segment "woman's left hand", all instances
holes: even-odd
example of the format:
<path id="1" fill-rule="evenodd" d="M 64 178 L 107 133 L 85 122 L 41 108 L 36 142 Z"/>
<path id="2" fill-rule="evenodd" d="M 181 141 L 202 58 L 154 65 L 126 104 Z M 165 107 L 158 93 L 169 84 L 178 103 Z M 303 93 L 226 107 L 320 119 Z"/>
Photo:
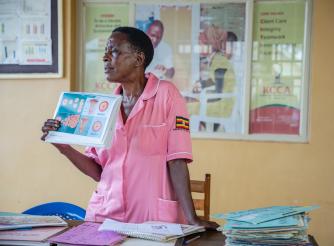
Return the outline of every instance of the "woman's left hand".
<path id="1" fill-rule="evenodd" d="M 209 221 L 203 220 L 197 217 L 194 221 L 190 222 L 190 224 L 196 225 L 203 226 L 208 230 L 216 230 L 220 225 L 213 221 Z"/>

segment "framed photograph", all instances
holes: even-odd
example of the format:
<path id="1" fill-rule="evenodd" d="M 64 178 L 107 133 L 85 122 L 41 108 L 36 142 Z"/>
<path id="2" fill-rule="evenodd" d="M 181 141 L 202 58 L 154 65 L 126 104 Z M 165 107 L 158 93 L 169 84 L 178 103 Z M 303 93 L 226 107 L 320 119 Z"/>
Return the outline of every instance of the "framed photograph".
<path id="1" fill-rule="evenodd" d="M 249 20 L 249 7 L 246 1 L 224 1 L 216 3 L 212 1 L 203 1 L 203 3 L 171 4 L 135 4 L 135 25 L 147 33 L 151 38 L 155 51 L 153 60 L 145 72 L 152 72 L 161 79 L 167 79 L 173 81 L 185 98 L 190 115 L 190 128 L 193 136 L 218 138 L 227 134 L 241 134 L 242 130 L 244 95 L 243 96 L 247 71 L 249 49 L 247 45 L 251 40 L 250 32 L 246 24 Z"/>
<path id="2" fill-rule="evenodd" d="M 38 78 L 61 77 L 63 76 L 62 17 L 62 0 L 22 0 L 6 1 L 0 1 L 0 78 Z"/>
<path id="3" fill-rule="evenodd" d="M 154 73 L 158 78 L 168 80 L 175 84 L 185 99 L 190 116 L 190 129 L 193 138 L 233 139 L 271 141 L 305 142 L 307 138 L 309 79 L 310 36 L 312 0 L 240 0 L 170 1 L 130 0 L 121 2 L 116 0 L 79 0 L 79 22 L 81 26 L 79 33 L 78 70 L 79 90 L 91 92 L 111 93 L 115 85 L 106 81 L 104 77 L 102 58 L 106 41 L 113 29 L 119 26 L 134 26 L 146 32 L 150 38 L 154 47 L 154 56 L 152 62 L 146 69 L 146 73 Z"/>

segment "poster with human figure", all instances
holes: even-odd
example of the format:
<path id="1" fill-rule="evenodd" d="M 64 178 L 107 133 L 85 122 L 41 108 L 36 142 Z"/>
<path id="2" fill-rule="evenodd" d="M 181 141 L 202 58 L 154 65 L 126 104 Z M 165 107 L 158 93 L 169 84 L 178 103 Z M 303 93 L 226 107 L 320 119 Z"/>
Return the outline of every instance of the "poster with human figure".
<path id="1" fill-rule="evenodd" d="M 146 31 L 147 34 L 150 38 L 152 42 L 155 52 L 154 56 L 152 61 L 146 69 L 146 73 L 151 72 L 155 73 L 161 78 L 172 79 L 174 75 L 175 71 L 173 63 L 173 57 L 172 50 L 168 43 L 162 40 L 163 35 L 164 31 L 164 27 L 163 23 L 159 20 L 153 20 L 148 27 Z"/>
<path id="2" fill-rule="evenodd" d="M 241 104 L 245 75 L 245 64 L 246 60 L 245 51 L 245 19 L 246 3 L 192 4 L 136 4 L 135 11 L 135 25 L 147 33 L 151 40 L 154 47 L 155 54 L 152 62 L 146 70 L 147 73 L 153 73 L 161 79 L 171 80 L 179 89 L 187 102 L 188 109 L 190 114 L 190 128 L 194 137 L 198 132 L 203 137 L 228 133 L 241 133 Z"/>
<path id="3" fill-rule="evenodd" d="M 215 4 L 201 4 L 196 8 L 193 9 L 193 21 L 198 20 L 198 25 L 193 25 L 194 29 L 193 44 L 195 51 L 193 57 L 192 76 L 192 86 L 191 90 L 184 94 L 188 104 L 188 108 L 191 115 L 191 126 L 192 132 L 198 133 L 202 136 L 213 136 L 218 137 L 222 134 L 237 134 L 242 132 L 242 107 L 244 98 L 243 95 L 246 73 L 246 49 L 245 45 L 246 35 L 246 3 L 219 3 Z"/>
<path id="4" fill-rule="evenodd" d="M 146 69 L 146 73 L 154 73 L 158 78 L 173 81 L 182 90 L 187 87 L 191 70 L 191 55 L 189 48 L 188 52 L 180 51 L 184 45 L 190 48 L 191 42 L 191 29 L 190 29 L 192 17 L 192 10 L 191 5 L 177 4 L 136 4 L 135 19 L 135 23 L 136 27 L 144 31 L 151 39 L 154 49 L 154 56 L 152 62 Z"/>

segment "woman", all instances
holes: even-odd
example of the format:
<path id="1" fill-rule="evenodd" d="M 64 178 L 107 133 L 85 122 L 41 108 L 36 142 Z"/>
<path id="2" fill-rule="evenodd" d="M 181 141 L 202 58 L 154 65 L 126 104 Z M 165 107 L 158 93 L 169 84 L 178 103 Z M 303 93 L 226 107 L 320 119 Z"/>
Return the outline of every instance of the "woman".
<path id="1" fill-rule="evenodd" d="M 68 145 L 60 144 L 53 145 L 84 173 L 99 182 L 96 190 L 93 194 L 87 209 L 86 220 L 102 222 L 106 217 L 120 221 L 140 223 L 151 220 L 202 225 L 208 228 L 215 228 L 219 226 L 214 222 L 200 220 L 196 215 L 192 201 L 189 182 L 189 174 L 187 163 L 192 161 L 191 144 L 188 115 L 184 101 L 177 89 L 171 82 L 159 80 L 153 75 L 145 76 L 145 69 L 151 61 L 154 53 L 152 44 L 148 36 L 138 29 L 130 27 L 119 27 L 113 31 L 107 43 L 104 58 L 104 68 L 106 79 L 111 83 L 117 82 L 121 84 L 114 92 L 123 96 L 121 108 L 116 124 L 116 128 L 110 148 L 98 148 L 92 147 L 86 148 L 84 155 Z M 45 123 L 42 129 L 43 133 L 42 140 L 44 140 L 49 131 L 58 129 L 60 122 L 49 118 Z"/>

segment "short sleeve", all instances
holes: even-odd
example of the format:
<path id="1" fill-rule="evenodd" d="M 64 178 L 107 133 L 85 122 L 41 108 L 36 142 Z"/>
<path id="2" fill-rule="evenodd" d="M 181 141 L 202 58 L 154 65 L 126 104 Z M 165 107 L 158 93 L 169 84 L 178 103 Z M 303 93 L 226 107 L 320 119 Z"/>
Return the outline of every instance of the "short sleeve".
<path id="1" fill-rule="evenodd" d="M 176 88 L 170 92 L 170 98 L 168 101 L 170 104 L 170 110 L 168 116 L 169 133 L 168 141 L 167 161 L 178 159 L 186 159 L 188 163 L 192 161 L 192 151 L 189 120 L 189 115 L 186 108 L 186 104 L 184 99 Z"/>
<path id="2" fill-rule="evenodd" d="M 102 166 L 104 166 L 100 163 L 102 162 L 100 161 L 98 153 L 95 147 L 86 147 L 84 153 L 86 156 L 92 159 L 97 163 Z"/>

